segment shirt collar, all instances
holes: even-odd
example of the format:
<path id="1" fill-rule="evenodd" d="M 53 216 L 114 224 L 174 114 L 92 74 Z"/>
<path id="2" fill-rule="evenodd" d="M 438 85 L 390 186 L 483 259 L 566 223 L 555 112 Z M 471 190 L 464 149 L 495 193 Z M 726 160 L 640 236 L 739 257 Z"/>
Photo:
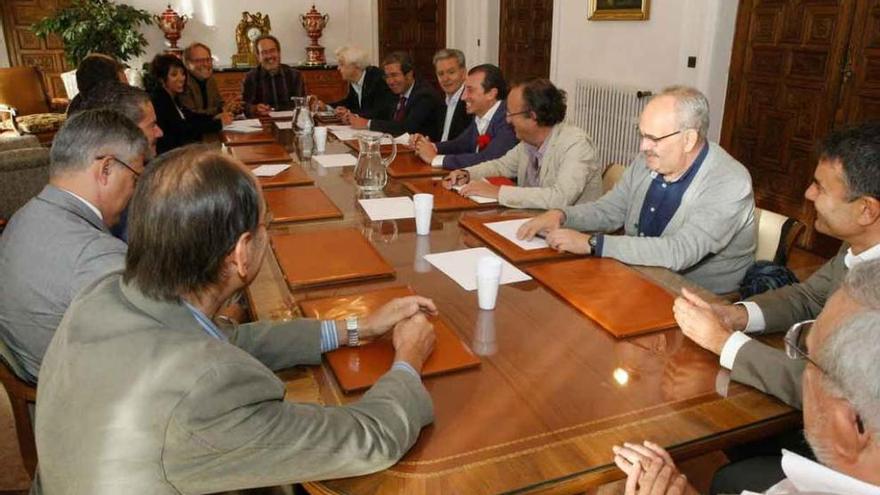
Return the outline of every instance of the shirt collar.
<path id="1" fill-rule="evenodd" d="M 359 76 L 358 82 L 353 84 L 357 89 L 361 89 L 363 86 L 365 78 L 366 73 L 366 69 L 362 70 L 362 72 L 360 78 Z"/>
<path id="2" fill-rule="evenodd" d="M 181 300 L 184 305 L 192 314 L 195 319 L 207 334 L 217 339 L 225 342 L 227 339 L 225 335 L 219 329 L 205 314 L 185 300 L 181 299 Z"/>
<path id="3" fill-rule="evenodd" d="M 485 133 L 485 129 L 491 121 L 494 115 L 500 106 L 501 102 L 499 99 L 485 114 L 483 117 L 476 116 L 475 118 L 478 128 L 482 128 Z"/>
<path id="4" fill-rule="evenodd" d="M 103 222 L 104 218 L 100 210 L 94 205 L 85 199 L 78 195 L 68 190 L 59 188 L 59 190 L 63 191 L 69 194 L 82 203 L 97 215 L 99 219 Z"/>
<path id="5" fill-rule="evenodd" d="M 783 449 L 782 468 L 787 477 L 787 481 L 793 485 L 798 492 L 819 493 L 843 493 L 857 495 L 877 494 L 880 488 L 831 469 L 825 466 Z"/>
<path id="6" fill-rule="evenodd" d="M 849 269 L 860 263 L 880 258 L 880 244 L 878 244 L 857 255 L 853 254 L 852 247 L 848 248 L 844 260 L 845 266 Z"/>
<path id="7" fill-rule="evenodd" d="M 536 158 L 540 161 L 547 150 L 550 142 L 555 130 L 556 126 L 554 126 L 554 129 L 548 134 L 546 139 L 542 143 L 540 147 L 536 147 L 528 143 L 524 143 L 527 151 L 532 158 Z"/>
<path id="8" fill-rule="evenodd" d="M 452 105 L 456 105 L 460 99 L 464 89 L 464 84 L 462 84 L 457 91 L 450 95 L 446 95 L 446 105 L 448 106 Z"/>
<path id="9" fill-rule="evenodd" d="M 402 96 L 409 100 L 410 95 L 412 91 L 416 84 L 415 80 L 413 83 L 405 93 L 400 96 Z"/>
<path id="10" fill-rule="evenodd" d="M 661 177 L 666 183 L 676 183 L 684 180 L 697 172 L 708 154 L 709 148 L 709 144 L 707 140 L 704 144 L 694 161 L 685 173 L 675 180 L 671 181 L 665 181 L 665 176 L 662 176 L 655 171 L 651 171 L 650 176 L 654 179 Z"/>

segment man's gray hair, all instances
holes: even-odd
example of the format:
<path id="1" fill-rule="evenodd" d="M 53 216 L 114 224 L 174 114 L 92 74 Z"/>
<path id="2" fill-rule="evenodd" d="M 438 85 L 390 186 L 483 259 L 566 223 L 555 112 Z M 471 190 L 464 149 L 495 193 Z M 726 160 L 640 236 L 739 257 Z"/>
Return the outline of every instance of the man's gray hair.
<path id="1" fill-rule="evenodd" d="M 464 53 L 460 50 L 456 49 L 442 49 L 437 51 L 433 57 L 433 65 L 437 66 L 436 65 L 438 61 L 450 58 L 455 58 L 457 62 L 460 67 L 465 68 L 466 66 L 466 62 Z"/>
<path id="2" fill-rule="evenodd" d="M 880 282 L 880 259 L 859 263 L 850 270 L 843 285 L 843 290 L 859 304 L 867 309 L 856 314 L 843 323 L 840 328 L 830 334 L 824 342 L 816 357 L 817 361 L 829 375 L 825 381 L 831 392 L 848 400 L 859 414 L 866 426 L 876 434 L 880 434 L 880 364 Z"/>
<path id="3" fill-rule="evenodd" d="M 351 45 L 345 45 L 338 48 L 334 51 L 337 60 L 344 60 L 346 64 L 351 64 L 362 70 L 366 69 L 370 64 L 369 56 L 366 51 L 359 47 Z"/>
<path id="4" fill-rule="evenodd" d="M 98 156 L 111 155 L 128 164 L 139 156 L 146 156 L 149 151 L 149 145 L 141 129 L 127 117 L 118 112 L 108 109 L 85 110 L 68 119 L 55 136 L 50 152 L 50 176 L 55 176 L 86 169 Z"/>
<path id="5" fill-rule="evenodd" d="M 707 99 L 704 94 L 695 88 L 686 86 L 671 86 L 664 89 L 654 97 L 670 96 L 676 99 L 676 118 L 679 130 L 692 129 L 696 130 L 701 139 L 706 139 L 708 132 L 710 117 L 709 104 Z"/>

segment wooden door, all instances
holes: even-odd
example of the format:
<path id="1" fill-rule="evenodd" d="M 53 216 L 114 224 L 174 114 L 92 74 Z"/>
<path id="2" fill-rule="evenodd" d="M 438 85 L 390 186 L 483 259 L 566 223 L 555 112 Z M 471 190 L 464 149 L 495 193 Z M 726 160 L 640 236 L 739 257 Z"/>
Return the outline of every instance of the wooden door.
<path id="1" fill-rule="evenodd" d="M 815 144 L 833 129 L 855 10 L 855 0 L 740 0 L 730 73 L 721 142 L 724 147 L 751 171 L 758 206 L 801 219 L 810 227 L 805 243 L 810 247 L 815 239 L 812 227 L 815 212 L 802 195 L 810 182 L 817 160 Z"/>
<path id="2" fill-rule="evenodd" d="M 502 0 L 500 10 L 499 65 L 508 81 L 515 82 L 535 77 L 549 78 L 553 11 L 553 0 Z"/>
<path id="3" fill-rule="evenodd" d="M 844 125 L 880 119 L 880 0 L 858 1 L 857 4 L 846 63 L 844 67 L 840 102 L 835 121 L 836 125 Z"/>
<path id="4" fill-rule="evenodd" d="M 44 41 L 33 34 L 29 26 L 55 11 L 59 6 L 68 3 L 64 0 L 1 0 L 0 7 L 2 16 L 4 35 L 11 66 L 34 66 L 40 69 L 44 78 L 44 85 L 51 98 L 66 98 L 66 93 L 59 73 L 74 69 L 64 60 L 63 45 L 59 36 L 51 35 Z"/>
<path id="5" fill-rule="evenodd" d="M 433 67 L 433 56 L 437 50 L 444 48 L 446 43 L 446 0 L 379 0 L 379 51 L 380 61 L 389 53 L 400 50 L 408 52 L 414 57 L 415 71 L 417 77 L 436 86 L 436 77 Z"/>

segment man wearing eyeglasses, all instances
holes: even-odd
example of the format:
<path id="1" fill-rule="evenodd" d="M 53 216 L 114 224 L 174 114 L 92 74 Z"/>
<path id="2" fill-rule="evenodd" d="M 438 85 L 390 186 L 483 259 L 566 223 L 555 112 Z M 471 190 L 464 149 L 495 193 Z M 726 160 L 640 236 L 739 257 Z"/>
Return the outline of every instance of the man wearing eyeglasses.
<path id="1" fill-rule="evenodd" d="M 254 47 L 259 65 L 246 74 L 242 87 L 242 98 L 246 115 L 250 117 L 267 117 L 272 110 L 286 110 L 292 108 L 291 98 L 295 96 L 301 97 L 306 95 L 306 87 L 301 73 L 296 69 L 285 64 L 281 63 L 281 49 L 279 40 L 272 35 L 264 34 L 254 39 Z"/>
<path id="2" fill-rule="evenodd" d="M 880 390 L 877 386 L 880 373 L 880 284 L 880 259 L 856 265 L 848 274 L 841 288 L 832 294 L 816 320 L 795 324 L 785 337 L 787 359 L 802 369 L 801 391 L 803 398 L 805 436 L 819 463 L 783 449 L 781 456 L 761 458 L 761 462 L 781 464 L 780 476 L 772 481 L 745 486 L 744 494 L 760 492 L 776 495 L 804 493 L 863 495 L 880 493 Z M 624 494 L 679 494 L 696 492 L 678 471 L 671 457 L 662 447 L 651 442 L 614 446 L 615 463 L 628 475 Z M 676 306 L 678 321 L 697 323 L 712 313 L 711 309 L 694 306 Z M 735 493 L 732 489 L 719 493 Z M 713 483 L 712 493 L 718 493 Z"/>
<path id="3" fill-rule="evenodd" d="M 546 79 L 534 79 L 513 87 L 508 95 L 506 121 L 512 128 L 519 143 L 500 157 L 453 171 L 442 182 L 447 189 L 457 188 L 463 196 L 479 196 L 497 199 L 500 205 L 516 208 L 535 208 L 540 209 L 557 208 L 598 199 L 602 193 L 602 167 L 597 161 L 593 141 L 582 129 L 564 122 L 567 109 L 565 93 Z M 497 184 L 484 179 L 499 177 L 516 180 L 515 184 Z"/>
<path id="4" fill-rule="evenodd" d="M 196 113 L 213 117 L 224 112 L 224 102 L 219 90 L 217 82 L 213 75 L 213 60 L 210 48 L 203 43 L 195 42 L 186 47 L 183 52 L 183 59 L 188 71 L 188 75 L 183 93 L 179 97 L 179 103 Z"/>
<path id="5" fill-rule="evenodd" d="M 749 267 L 753 264 L 756 238 L 753 191 L 748 171 L 718 145 L 707 140 L 709 110 L 707 98 L 695 88 L 671 87 L 656 95 L 646 106 L 640 118 L 641 152 L 614 188 L 595 202 L 553 209 L 524 224 L 516 234 L 524 240 L 540 234 L 545 235 L 549 246 L 558 251 L 613 258 L 628 264 L 665 267 L 716 293 L 735 291 Z M 612 234 L 622 228 L 624 235 Z"/>
<path id="6" fill-rule="evenodd" d="M 140 128 L 126 116 L 111 110 L 85 110 L 71 117 L 54 138 L 50 154 L 49 184 L 13 215 L 0 241 L 0 336 L 15 356 L 21 378 L 33 383 L 37 381 L 43 355 L 65 311 L 78 291 L 103 275 L 124 268 L 127 245 L 110 234 L 109 228 L 116 224 L 132 196 L 137 179 L 144 169 L 144 157 L 150 153 L 148 142 Z"/>

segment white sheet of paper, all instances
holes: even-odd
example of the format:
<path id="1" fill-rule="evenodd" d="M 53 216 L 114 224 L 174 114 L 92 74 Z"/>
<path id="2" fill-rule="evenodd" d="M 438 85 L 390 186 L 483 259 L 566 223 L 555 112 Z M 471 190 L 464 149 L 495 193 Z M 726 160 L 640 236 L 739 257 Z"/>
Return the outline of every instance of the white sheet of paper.
<path id="1" fill-rule="evenodd" d="M 397 219 L 414 218 L 414 203 L 410 197 L 409 196 L 399 197 L 368 199 L 360 199 L 359 203 L 371 220 L 375 221 Z"/>
<path id="2" fill-rule="evenodd" d="M 523 219 L 519 219 L 495 222 L 483 224 L 488 228 L 492 230 L 515 244 L 519 247 L 525 250 L 535 250 L 550 247 L 544 239 L 536 237 L 529 241 L 517 239 L 516 232 L 520 226 L 530 220 L 528 217 Z"/>
<path id="3" fill-rule="evenodd" d="M 466 197 L 479 204 L 496 203 L 497 199 L 481 196 L 475 195 Z M 456 192 L 460 193 L 460 190 L 465 186 L 461 185 L 456 185 L 452 187 Z"/>
<path id="4" fill-rule="evenodd" d="M 425 255 L 424 259 L 443 272 L 466 290 L 472 291 L 477 289 L 476 278 L 478 260 L 484 256 L 498 256 L 485 247 L 473 248 Z M 525 281 L 533 279 L 502 258 L 502 270 L 500 284 L 505 284 Z"/>
<path id="5" fill-rule="evenodd" d="M 248 119 L 246 120 L 242 120 L 234 121 L 228 125 L 223 127 L 224 131 L 247 133 L 252 133 L 262 131 L 262 125 L 258 119 Z"/>
<path id="6" fill-rule="evenodd" d="M 282 121 L 278 122 L 274 122 L 277 127 L 277 128 L 283 130 L 288 129 L 292 129 L 293 127 L 293 122 L 291 121 Z"/>
<path id="7" fill-rule="evenodd" d="M 352 129 L 351 125 L 330 125 L 326 126 L 330 131 L 335 133 L 337 131 L 343 131 L 343 132 L 352 130 Z"/>
<path id="8" fill-rule="evenodd" d="M 294 110 L 289 110 L 287 111 L 273 111 L 269 112 L 269 116 L 274 119 L 277 118 L 292 118 L 294 114 Z"/>
<path id="9" fill-rule="evenodd" d="M 314 155 L 312 158 L 325 168 L 336 167 L 353 166 L 357 164 L 357 158 L 351 154 L 346 153 L 342 154 L 336 154 Z"/>
<path id="10" fill-rule="evenodd" d="M 284 171 L 290 168 L 290 164 L 265 164 L 257 167 L 253 169 L 253 173 L 258 177 L 273 177 Z"/>
<path id="11" fill-rule="evenodd" d="M 248 127 L 228 126 L 223 128 L 224 131 L 231 132 L 242 133 L 244 134 L 261 132 L 262 128 Z"/>

